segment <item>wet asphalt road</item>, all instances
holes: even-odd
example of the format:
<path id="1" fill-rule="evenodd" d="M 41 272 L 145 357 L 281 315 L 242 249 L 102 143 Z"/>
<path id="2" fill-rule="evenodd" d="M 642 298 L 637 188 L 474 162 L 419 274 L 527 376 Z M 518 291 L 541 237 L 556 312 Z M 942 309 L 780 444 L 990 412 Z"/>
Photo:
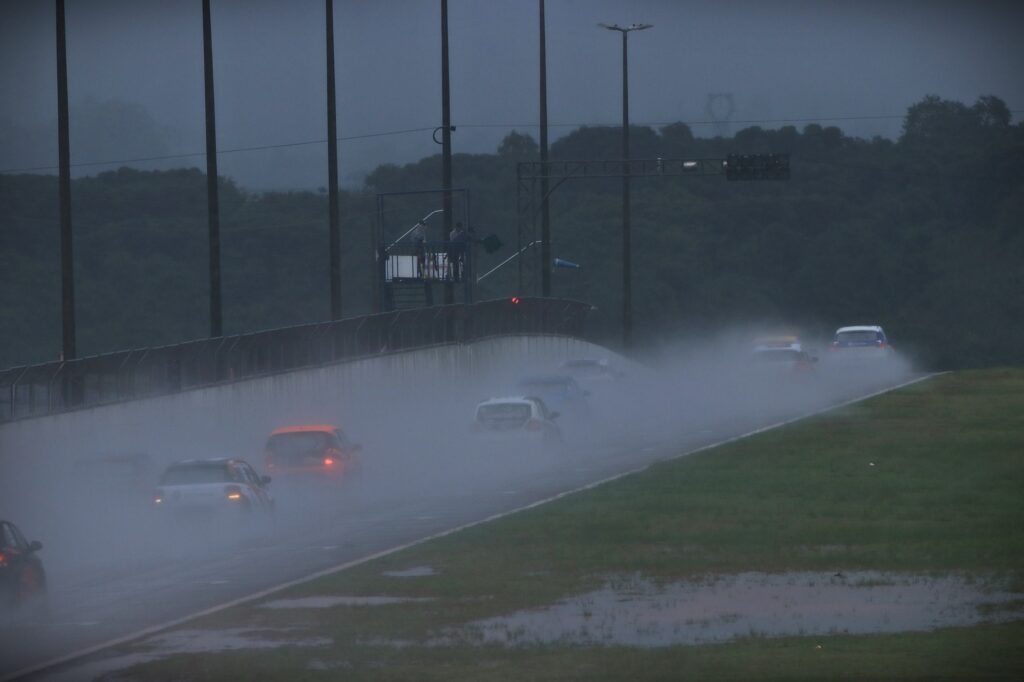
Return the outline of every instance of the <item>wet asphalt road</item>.
<path id="1" fill-rule="evenodd" d="M 194 537 L 169 538 L 156 532 L 137 538 L 129 557 L 109 566 L 103 559 L 103 547 L 95 546 L 95 556 L 83 556 L 80 570 L 51 571 L 47 612 L 26 613 L 0 620 L 0 679 L 198 612 L 321 571 L 504 512 L 775 423 L 878 391 L 884 386 L 873 382 L 800 405 L 753 410 L 718 421 L 688 424 L 670 437 L 626 444 L 610 442 L 588 446 L 566 456 L 555 466 L 544 465 L 525 471 L 520 466 L 478 467 L 453 455 L 451 461 L 429 468 L 439 475 L 420 477 L 427 468 L 381 472 L 382 477 L 408 476 L 407 485 L 397 487 L 374 480 L 373 472 L 339 490 L 278 489 L 278 519 L 254 531 L 206 537 L 197 529 Z M 442 475 L 444 466 L 459 467 L 459 477 Z M 33 675 L 33 679 L 48 679 L 49 669 Z"/>

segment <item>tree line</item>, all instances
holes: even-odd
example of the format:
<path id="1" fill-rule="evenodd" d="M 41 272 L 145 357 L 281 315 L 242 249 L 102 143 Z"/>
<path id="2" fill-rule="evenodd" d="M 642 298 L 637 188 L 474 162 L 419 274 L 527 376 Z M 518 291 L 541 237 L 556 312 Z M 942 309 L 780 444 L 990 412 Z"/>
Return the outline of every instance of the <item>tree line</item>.
<path id="1" fill-rule="evenodd" d="M 722 177 L 661 177 L 633 180 L 634 335 L 642 344 L 682 336 L 703 336 L 737 324 L 789 327 L 822 336 L 842 324 L 882 323 L 897 346 L 911 350 L 928 367 L 951 368 L 1020 363 L 1024 326 L 1024 128 L 997 97 L 981 97 L 972 105 L 929 96 L 909 108 L 899 140 L 851 138 L 836 126 L 746 128 L 729 137 L 697 138 L 685 123 L 630 129 L 634 158 L 721 158 L 730 153 L 789 153 L 793 172 L 789 182 L 729 183 Z M 124 168 L 72 181 L 78 335 L 81 355 L 202 338 L 208 331 L 206 179 L 198 168 L 145 172 Z M 320 321 L 329 316 L 326 199 L 325 192 L 247 192 L 228 178 L 220 178 L 225 334 Z M 0 175 L 0 316 L 7 322 L 0 338 L 0 367 L 54 360 L 60 349 L 60 279 L 57 180 L 52 175 Z M 553 272 L 553 295 L 594 303 L 593 332 L 602 341 L 616 338 L 621 306 L 621 181 L 574 179 L 551 194 L 552 253 L 583 267 Z M 376 193 L 438 188 L 442 160 L 436 155 L 405 165 L 382 165 L 367 176 L 362 190 L 341 192 L 343 296 L 345 317 L 372 312 Z M 533 137 L 513 131 L 493 154 L 455 154 L 453 185 L 472 189 L 472 224 L 478 236 L 497 234 L 506 245 L 498 254 L 479 254 L 478 273 L 510 256 L 517 241 L 516 162 L 539 159 Z M 551 144 L 551 159 L 616 159 L 621 152 L 621 131 L 614 127 L 581 127 Z M 501 297 L 516 292 L 517 268 L 511 265 L 480 285 L 478 299 Z M 527 295 L 537 286 L 536 254 L 528 255 Z"/>

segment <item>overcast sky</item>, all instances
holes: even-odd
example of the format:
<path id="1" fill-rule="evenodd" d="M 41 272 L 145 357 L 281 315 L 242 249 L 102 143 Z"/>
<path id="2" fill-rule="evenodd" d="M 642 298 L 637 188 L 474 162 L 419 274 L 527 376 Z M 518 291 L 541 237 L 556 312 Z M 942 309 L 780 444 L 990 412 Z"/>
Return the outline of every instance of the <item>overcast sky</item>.
<path id="1" fill-rule="evenodd" d="M 1024 3 L 951 1 L 663 0 L 547 0 L 549 111 L 553 138 L 580 124 L 615 124 L 621 120 L 621 38 L 596 23 L 652 23 L 654 28 L 629 36 L 631 121 L 659 125 L 681 120 L 692 124 L 697 135 L 712 135 L 706 112 L 709 93 L 733 93 L 733 131 L 759 121 L 765 127 L 779 127 L 785 118 L 799 127 L 816 118 L 852 134 L 898 136 L 905 108 L 930 93 L 972 104 L 980 94 L 1003 97 L 1019 121 L 1024 105 Z M 326 147 L 323 0 L 211 0 L 220 172 L 251 188 L 315 188 L 326 183 Z M 343 184 L 352 185 L 381 162 L 409 162 L 438 151 L 429 130 L 440 124 L 440 0 L 334 0 L 341 174 Z M 66 0 L 70 100 L 73 110 L 87 100 L 120 100 L 144 107 L 163 129 L 169 154 L 199 153 L 169 164 L 204 167 L 201 0 Z M 490 153 L 511 128 L 537 135 L 538 0 L 449 0 L 453 151 Z M 0 0 L 0 124 L 11 130 L 48 127 L 53 133 L 31 150 L 0 147 L 0 169 L 56 165 L 56 73 L 53 1 Z M 83 156 L 84 141 L 70 140 L 73 164 L 126 158 L 116 142 Z M 319 143 L 245 153 L 230 149 L 309 142 Z M 114 165 L 80 166 L 79 173 L 113 169 Z M 140 168 L 169 166 L 163 162 L 133 164 Z"/>

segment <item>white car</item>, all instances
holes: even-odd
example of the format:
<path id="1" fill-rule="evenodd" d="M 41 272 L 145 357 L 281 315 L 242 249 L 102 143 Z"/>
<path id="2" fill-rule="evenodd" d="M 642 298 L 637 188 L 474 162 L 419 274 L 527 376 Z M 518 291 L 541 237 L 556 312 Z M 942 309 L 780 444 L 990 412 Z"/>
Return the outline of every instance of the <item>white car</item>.
<path id="1" fill-rule="evenodd" d="M 482 439 L 493 444 L 525 445 L 548 449 L 560 446 L 562 442 L 561 430 L 554 420 L 559 417 L 559 413 L 549 410 L 541 398 L 532 396 L 513 396 L 485 400 L 477 405 L 471 429 Z"/>
<path id="2" fill-rule="evenodd" d="M 261 476 L 243 459 L 219 459 L 197 459 L 178 462 L 168 467 L 161 476 L 153 500 L 155 508 L 178 518 L 194 518 L 198 520 L 220 517 L 248 518 L 255 512 L 273 512 L 274 502 L 268 490 L 269 476 Z"/>
<path id="3" fill-rule="evenodd" d="M 857 325 L 838 328 L 829 349 L 828 359 L 842 361 L 864 361 L 887 360 L 893 358 L 894 350 L 888 340 L 882 327 L 877 325 Z"/>

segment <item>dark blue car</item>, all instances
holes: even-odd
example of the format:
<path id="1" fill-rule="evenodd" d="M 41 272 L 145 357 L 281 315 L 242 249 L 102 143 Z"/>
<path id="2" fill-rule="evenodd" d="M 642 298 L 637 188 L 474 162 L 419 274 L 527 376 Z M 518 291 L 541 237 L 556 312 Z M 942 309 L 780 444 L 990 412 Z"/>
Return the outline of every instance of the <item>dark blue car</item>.
<path id="1" fill-rule="evenodd" d="M 589 403 L 587 399 L 589 392 L 580 387 L 573 377 L 565 375 L 545 375 L 524 378 L 518 383 L 518 388 L 526 395 L 539 397 L 546 403 L 548 407 L 565 415 L 580 416 L 586 414 L 589 409 Z"/>
<path id="2" fill-rule="evenodd" d="M 886 360 L 892 357 L 894 352 L 881 326 L 873 325 L 857 325 L 837 328 L 833 341 L 829 347 L 829 360 L 861 361 Z"/>

